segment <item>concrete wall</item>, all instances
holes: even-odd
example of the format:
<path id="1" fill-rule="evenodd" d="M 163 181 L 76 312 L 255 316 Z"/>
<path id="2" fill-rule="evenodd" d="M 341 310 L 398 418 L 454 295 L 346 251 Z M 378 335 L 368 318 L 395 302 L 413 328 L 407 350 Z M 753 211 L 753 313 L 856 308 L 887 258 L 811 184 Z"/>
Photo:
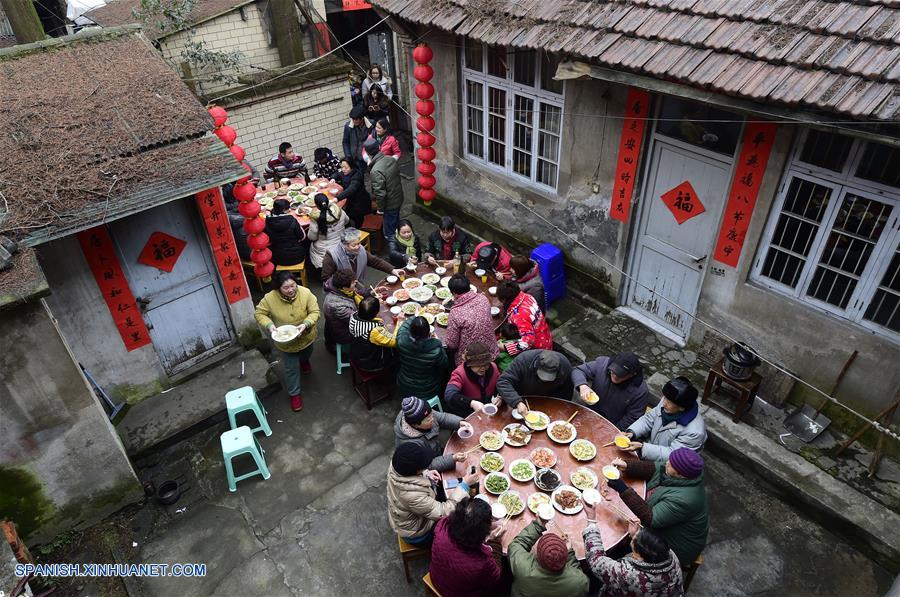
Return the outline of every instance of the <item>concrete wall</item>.
<path id="1" fill-rule="evenodd" d="M 75 363 L 44 302 L 28 303 L 0 313 L 0 438 L 0 517 L 11 516 L 29 541 L 38 542 L 79 524 L 95 522 L 143 496 L 143 492 L 127 458 L 118 437 Z"/>
<path id="2" fill-rule="evenodd" d="M 248 100 L 230 103 L 226 98 L 224 107 L 228 110 L 230 124 L 238 133 L 238 142 L 246 151 L 248 160 L 262 172 L 268 160 L 277 154 L 279 144 L 286 140 L 293 145 L 295 152 L 303 156 L 311 170 L 314 149 L 321 146 L 331 148 L 338 157 L 342 154 L 342 140 L 343 126 L 348 120 L 351 103 L 345 77 L 341 75 L 313 81 L 307 84 L 274 91 Z"/>

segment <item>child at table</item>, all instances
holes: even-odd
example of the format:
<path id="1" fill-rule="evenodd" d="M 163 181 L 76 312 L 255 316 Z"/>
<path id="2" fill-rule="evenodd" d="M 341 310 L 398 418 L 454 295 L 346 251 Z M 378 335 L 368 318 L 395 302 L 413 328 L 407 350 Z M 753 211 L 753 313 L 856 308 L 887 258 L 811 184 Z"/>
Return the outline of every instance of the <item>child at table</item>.
<path id="1" fill-rule="evenodd" d="M 517 327 L 514 323 L 506 321 L 499 328 L 500 339 L 499 343 L 500 351 L 495 361 L 501 372 L 506 370 L 512 362 L 514 357 L 507 352 L 505 348 L 505 342 L 513 340 L 519 340 L 521 337 Z"/>

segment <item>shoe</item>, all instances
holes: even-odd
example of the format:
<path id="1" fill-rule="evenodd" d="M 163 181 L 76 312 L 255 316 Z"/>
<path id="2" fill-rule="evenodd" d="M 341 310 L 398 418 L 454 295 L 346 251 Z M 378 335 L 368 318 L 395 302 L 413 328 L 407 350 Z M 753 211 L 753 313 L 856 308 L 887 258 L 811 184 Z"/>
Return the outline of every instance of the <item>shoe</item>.
<path id="1" fill-rule="evenodd" d="M 304 373 L 308 374 L 312 372 L 312 368 L 311 364 L 308 360 L 306 361 L 301 361 L 300 364 L 300 369 L 302 373 Z"/>
<path id="2" fill-rule="evenodd" d="M 289 397 L 291 398 L 291 409 L 296 412 L 300 411 L 303 407 L 303 403 L 302 396 L 298 395 Z"/>

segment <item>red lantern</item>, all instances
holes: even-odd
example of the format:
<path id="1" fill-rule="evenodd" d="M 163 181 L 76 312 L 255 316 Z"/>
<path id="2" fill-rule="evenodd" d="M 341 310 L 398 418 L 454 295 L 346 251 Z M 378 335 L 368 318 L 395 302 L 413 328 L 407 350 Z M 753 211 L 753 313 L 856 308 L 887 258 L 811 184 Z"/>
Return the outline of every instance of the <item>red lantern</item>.
<path id="1" fill-rule="evenodd" d="M 420 64 L 414 68 L 413 74 L 415 79 L 421 82 L 429 82 L 433 78 L 434 72 L 433 68 L 426 64 Z"/>
<path id="2" fill-rule="evenodd" d="M 416 111 L 419 115 L 426 116 L 431 116 L 434 112 L 434 103 L 428 99 L 424 99 L 416 102 Z"/>
<path id="3" fill-rule="evenodd" d="M 260 250 L 265 249 L 269 244 L 270 239 L 264 232 L 259 234 L 255 235 L 248 236 L 248 245 L 251 249 Z"/>
<path id="4" fill-rule="evenodd" d="M 213 118 L 215 127 L 221 127 L 227 120 L 227 113 L 224 108 L 216 106 L 211 108 L 208 110 L 211 117 Z"/>
<path id="5" fill-rule="evenodd" d="M 241 147 L 237 145 L 232 145 L 229 149 L 236 160 L 240 162 L 244 160 L 245 156 L 245 150 Z"/>
<path id="6" fill-rule="evenodd" d="M 415 86 L 415 92 L 416 96 L 420 99 L 429 99 L 434 96 L 434 86 L 430 83 L 425 82 L 419 83 Z"/>
<path id="7" fill-rule="evenodd" d="M 434 160 L 436 156 L 436 153 L 434 149 L 430 147 L 421 147 L 417 150 L 416 154 L 419 160 L 425 162 L 430 162 Z"/>
<path id="8" fill-rule="evenodd" d="M 430 148 L 435 142 L 435 138 L 432 134 L 425 132 L 419 132 L 416 137 L 418 143 L 421 147 Z"/>
<path id="9" fill-rule="evenodd" d="M 251 251 L 251 255 L 250 256 L 252 261 L 257 264 L 262 265 L 270 261 L 272 257 L 272 253 L 270 249 L 264 248 L 265 249 Z"/>
<path id="10" fill-rule="evenodd" d="M 432 162 L 428 162 L 422 161 L 424 162 L 420 162 L 417 168 L 419 173 L 425 175 L 433 175 L 436 169 L 436 165 Z"/>
<path id="11" fill-rule="evenodd" d="M 240 215 L 246 218 L 255 218 L 259 216 L 260 210 L 260 206 L 258 202 L 254 200 L 240 203 L 238 207 L 238 211 Z"/>
<path id="12" fill-rule="evenodd" d="M 421 189 L 418 191 L 418 195 L 421 199 L 427 203 L 432 201 L 436 197 L 436 193 L 433 189 L 430 188 L 426 189 Z"/>
<path id="13" fill-rule="evenodd" d="M 428 116 L 420 116 L 417 120 L 417 127 L 420 131 L 429 132 L 433 130 L 435 126 L 435 122 L 434 119 Z"/>
<path id="14" fill-rule="evenodd" d="M 434 176 L 428 175 L 423 175 L 418 178 L 418 183 L 421 188 L 426 189 L 430 189 L 434 187 L 436 180 Z"/>
<path id="15" fill-rule="evenodd" d="M 261 278 L 267 278 L 271 276 L 275 269 L 275 265 L 270 262 L 263 264 L 258 264 L 254 266 L 254 275 Z"/>
<path id="16" fill-rule="evenodd" d="M 239 184 L 234 187 L 233 194 L 236 199 L 241 202 L 245 202 L 253 200 L 257 192 L 257 190 L 255 186 L 251 184 Z"/>
<path id="17" fill-rule="evenodd" d="M 221 139 L 226 146 L 231 147 L 234 143 L 236 139 L 237 135 L 235 130 L 231 127 L 226 125 L 220 127 L 215 130 L 215 134 Z"/>
<path id="18" fill-rule="evenodd" d="M 413 49 L 413 57 L 415 61 L 420 64 L 424 64 L 430 62 L 433 57 L 433 51 L 427 45 L 423 44 Z"/>
<path id="19" fill-rule="evenodd" d="M 255 235 L 259 234 L 263 232 L 265 228 L 265 220 L 261 218 L 255 217 L 256 218 L 245 219 L 243 226 L 244 231 L 249 235 Z"/>

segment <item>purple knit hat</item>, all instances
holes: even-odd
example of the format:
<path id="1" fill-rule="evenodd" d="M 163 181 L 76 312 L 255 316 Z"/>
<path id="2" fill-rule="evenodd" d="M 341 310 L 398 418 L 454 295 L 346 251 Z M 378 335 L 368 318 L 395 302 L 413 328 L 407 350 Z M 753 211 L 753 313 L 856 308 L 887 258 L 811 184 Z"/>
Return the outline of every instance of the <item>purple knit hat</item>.
<path id="1" fill-rule="evenodd" d="M 704 465 L 704 460 L 698 453 L 688 448 L 683 447 L 677 449 L 670 453 L 669 457 L 669 461 L 675 470 L 680 474 L 688 479 L 692 479 L 698 477 L 702 473 Z"/>

